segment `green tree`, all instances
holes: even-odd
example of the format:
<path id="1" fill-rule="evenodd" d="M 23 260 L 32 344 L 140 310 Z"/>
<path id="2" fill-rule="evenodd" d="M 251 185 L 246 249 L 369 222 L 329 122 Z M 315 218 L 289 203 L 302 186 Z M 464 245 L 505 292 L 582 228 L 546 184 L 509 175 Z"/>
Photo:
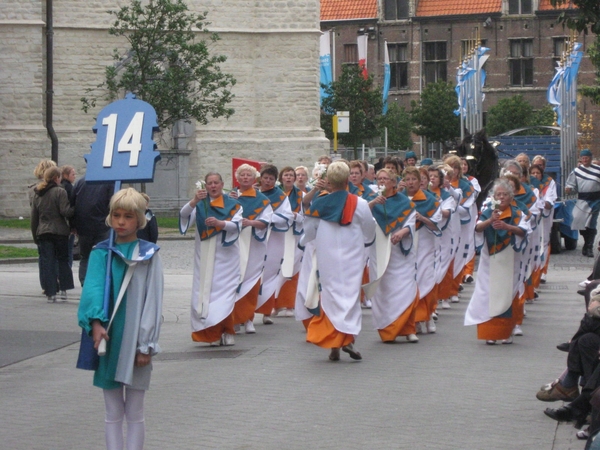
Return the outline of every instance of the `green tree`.
<path id="1" fill-rule="evenodd" d="M 554 113 L 550 105 L 546 105 L 541 109 L 535 112 L 532 105 L 528 102 L 520 94 L 512 97 L 500 100 L 497 104 L 488 110 L 486 131 L 489 136 L 495 136 L 505 132 L 520 128 L 534 126 L 551 126 L 554 121 Z M 549 131 L 539 130 L 528 130 L 526 134 L 549 134 Z"/>
<path id="2" fill-rule="evenodd" d="M 436 83 L 430 83 L 423 89 L 419 102 L 411 101 L 411 116 L 414 126 L 413 131 L 418 135 L 426 137 L 429 142 L 434 143 L 440 142 L 446 148 L 446 141 L 450 141 L 460 135 L 460 118 L 452 112 L 457 108 L 457 99 L 454 87 L 451 83 L 441 81 Z"/>
<path id="3" fill-rule="evenodd" d="M 130 47 L 123 53 L 116 48 L 112 54 L 116 64 L 105 68 L 105 81 L 94 88 L 85 90 L 87 96 L 81 97 L 82 109 L 86 112 L 100 101 L 111 101 L 128 92 L 132 92 L 155 108 L 160 128 L 172 126 L 176 121 L 183 120 L 189 122 L 195 120 L 201 124 L 208 124 L 209 118 L 230 117 L 235 111 L 228 106 L 233 97 L 231 90 L 236 81 L 232 76 L 221 71 L 220 66 L 227 58 L 222 55 L 211 55 L 206 41 L 200 38 L 195 28 L 207 36 L 210 43 L 219 40 L 218 34 L 207 31 L 206 14 L 191 14 L 183 0 L 150 0 L 143 5 L 140 0 L 132 0 L 130 4 L 117 11 L 108 11 L 115 19 L 109 30 L 109 35 L 125 37 Z"/>
<path id="4" fill-rule="evenodd" d="M 374 88 L 372 76 L 364 79 L 357 65 L 344 65 L 338 81 L 333 82 L 330 86 L 324 86 L 325 92 L 328 96 L 322 101 L 321 125 L 328 139 L 333 139 L 332 120 L 334 114 L 338 111 L 348 111 L 350 115 L 350 133 L 338 134 L 338 140 L 347 147 L 353 148 L 355 158 L 357 158 L 357 149 L 364 141 L 379 135 L 378 124 L 381 118 L 382 104 L 382 93 L 380 88 Z"/>
<path id="5" fill-rule="evenodd" d="M 517 95 L 512 97 L 500 100 L 496 105 L 488 109 L 486 131 L 489 136 L 495 136 L 508 131 L 515 129 L 529 126 L 533 113 L 533 106 L 525 100 L 522 95 Z"/>
<path id="6" fill-rule="evenodd" d="M 382 118 L 380 126 L 381 132 L 381 139 L 384 143 L 384 128 L 387 127 L 388 133 L 388 149 L 401 150 L 411 148 L 413 144 L 411 137 L 412 123 L 410 115 L 405 109 L 404 107 L 400 107 L 396 102 L 389 102 L 388 112 Z"/>

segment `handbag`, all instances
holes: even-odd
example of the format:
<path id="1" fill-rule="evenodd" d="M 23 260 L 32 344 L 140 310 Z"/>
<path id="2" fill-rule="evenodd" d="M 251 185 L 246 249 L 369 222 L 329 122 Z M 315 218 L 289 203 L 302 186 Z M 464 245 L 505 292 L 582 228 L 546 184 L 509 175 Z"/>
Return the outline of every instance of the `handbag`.
<path id="1" fill-rule="evenodd" d="M 76 368 L 84 370 L 90 370 L 95 371 L 98 367 L 99 361 L 99 357 L 97 352 L 94 346 L 94 342 L 91 336 L 87 334 L 83 328 L 82 332 L 78 357 L 76 365 Z"/>

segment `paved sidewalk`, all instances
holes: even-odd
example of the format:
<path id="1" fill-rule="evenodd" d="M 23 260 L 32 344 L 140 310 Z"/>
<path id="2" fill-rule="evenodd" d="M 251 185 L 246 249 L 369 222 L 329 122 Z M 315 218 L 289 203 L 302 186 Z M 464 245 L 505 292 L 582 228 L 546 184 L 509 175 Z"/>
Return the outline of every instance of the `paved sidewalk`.
<path id="1" fill-rule="evenodd" d="M 584 442 L 577 440 L 570 424 L 558 424 L 542 414 L 545 406 L 561 406 L 537 401 L 534 395 L 541 385 L 554 379 L 563 370 L 566 355 L 554 347 L 572 336 L 584 311 L 582 298 L 576 294 L 577 283 L 588 275 L 593 261 L 574 251 L 552 256 L 548 284 L 542 285 L 539 302 L 528 306 L 523 337 L 515 337 L 514 345 L 488 346 L 476 339 L 476 328 L 461 325 L 473 285 L 467 285 L 460 302 L 448 310 L 441 310 L 437 334 L 421 336 L 417 345 L 398 340 L 397 344 L 382 344 L 372 326 L 369 310 L 364 311 L 363 330 L 356 342 L 365 359 L 354 363 L 344 353 L 339 364 L 327 361 L 328 352 L 304 342 L 303 326 L 289 318 L 276 318 L 273 326 L 264 326 L 257 318 L 257 335 L 237 335 L 235 347 L 210 348 L 190 342 L 189 301 L 192 277 L 192 246 L 186 241 L 161 242 L 166 278 L 164 321 L 161 339 L 162 353 L 155 362 L 151 389 L 146 396 L 146 449 L 368 449 L 584 449 Z M 101 391 L 91 385 L 91 373 L 74 369 L 78 344 L 66 345 L 78 337 L 76 313 L 80 288 L 70 292 L 68 303 L 47 304 L 39 288 L 37 264 L 0 265 L 0 353 L 13 348 L 13 361 L 27 347 L 33 350 L 27 359 L 0 367 L 0 422 L 2 426 L 0 449 L 103 449 L 103 401 Z"/>

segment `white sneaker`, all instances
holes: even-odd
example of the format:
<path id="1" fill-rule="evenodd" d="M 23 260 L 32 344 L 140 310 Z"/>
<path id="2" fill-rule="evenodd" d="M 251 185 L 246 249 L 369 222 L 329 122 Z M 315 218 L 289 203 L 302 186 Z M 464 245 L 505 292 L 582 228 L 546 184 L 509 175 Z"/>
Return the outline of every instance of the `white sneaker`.
<path id="1" fill-rule="evenodd" d="M 424 328 L 425 323 L 423 322 L 417 322 L 415 325 L 416 332 L 417 336 L 418 334 L 422 334 L 426 333 L 424 331 L 425 326 Z"/>
<path id="2" fill-rule="evenodd" d="M 412 343 L 416 343 L 420 340 L 419 339 L 415 334 L 410 334 L 407 336 L 407 340 Z"/>
<path id="3" fill-rule="evenodd" d="M 209 343 L 210 347 L 217 347 L 221 345 L 222 345 L 222 343 L 223 339 L 221 338 L 220 340 Z"/>
<path id="4" fill-rule="evenodd" d="M 269 325 L 274 323 L 271 317 L 266 315 L 263 315 L 263 319 L 262 320 L 263 324 L 268 325 Z"/>
<path id="5" fill-rule="evenodd" d="M 50 303 L 55 303 L 56 301 L 56 297 L 55 295 L 53 296 L 48 295 L 47 298 L 47 302 Z"/>
<path id="6" fill-rule="evenodd" d="M 450 302 L 453 303 L 458 303 L 460 301 L 458 296 L 454 295 L 450 297 Z"/>
<path id="7" fill-rule="evenodd" d="M 226 333 L 224 333 L 222 337 L 223 345 L 226 346 L 233 346 L 235 343 L 234 339 L 234 335 Z"/>
<path id="8" fill-rule="evenodd" d="M 451 309 L 451 307 L 448 301 L 446 300 L 442 300 L 441 305 L 442 309 Z"/>
<path id="9" fill-rule="evenodd" d="M 432 318 L 435 322 L 436 321 L 438 320 L 438 316 L 437 312 L 433 312 L 432 314 Z"/>
<path id="10" fill-rule="evenodd" d="M 513 337 L 512 335 L 507 339 L 502 340 L 502 344 L 512 344 L 513 342 Z"/>
<path id="11" fill-rule="evenodd" d="M 474 280 L 473 276 L 469 274 L 465 276 L 463 281 L 468 284 L 472 283 Z"/>
<path id="12" fill-rule="evenodd" d="M 428 333 L 435 333 L 437 328 L 435 322 L 432 317 L 427 323 L 427 329 Z"/>
<path id="13" fill-rule="evenodd" d="M 372 307 L 372 301 L 370 299 L 366 299 L 364 303 L 363 302 L 363 307 L 369 309 L 373 308 Z"/>
<path id="14" fill-rule="evenodd" d="M 288 308 L 287 310 L 286 308 L 285 315 L 287 317 L 295 317 L 295 312 L 293 308 Z"/>
<path id="15" fill-rule="evenodd" d="M 523 336 L 523 332 L 521 326 L 519 325 L 515 325 L 513 332 L 513 335 L 516 336 Z"/>
<path id="16" fill-rule="evenodd" d="M 542 273 L 540 278 L 540 282 L 542 283 L 546 283 L 547 279 L 547 277 L 545 273 Z"/>
<path id="17" fill-rule="evenodd" d="M 582 288 L 585 288 L 591 281 L 587 279 L 583 280 L 582 282 L 578 283 L 578 286 Z"/>
<path id="18" fill-rule="evenodd" d="M 245 328 L 245 333 L 248 334 L 252 334 L 256 333 L 256 331 L 252 320 L 249 320 L 244 324 Z"/>

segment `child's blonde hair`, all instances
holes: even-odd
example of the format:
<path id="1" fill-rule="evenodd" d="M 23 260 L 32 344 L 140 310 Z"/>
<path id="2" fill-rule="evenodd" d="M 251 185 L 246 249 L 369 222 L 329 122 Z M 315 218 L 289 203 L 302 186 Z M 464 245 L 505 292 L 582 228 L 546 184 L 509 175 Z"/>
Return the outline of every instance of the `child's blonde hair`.
<path id="1" fill-rule="evenodd" d="M 145 215 L 146 207 L 146 201 L 142 195 L 133 188 L 126 188 L 119 191 L 113 195 L 110 201 L 110 210 L 105 222 L 107 226 L 111 227 L 111 217 L 113 212 L 118 209 L 122 209 L 126 211 L 132 211 L 136 214 L 138 222 L 138 229 L 142 229 L 147 225 L 147 220 Z"/>

